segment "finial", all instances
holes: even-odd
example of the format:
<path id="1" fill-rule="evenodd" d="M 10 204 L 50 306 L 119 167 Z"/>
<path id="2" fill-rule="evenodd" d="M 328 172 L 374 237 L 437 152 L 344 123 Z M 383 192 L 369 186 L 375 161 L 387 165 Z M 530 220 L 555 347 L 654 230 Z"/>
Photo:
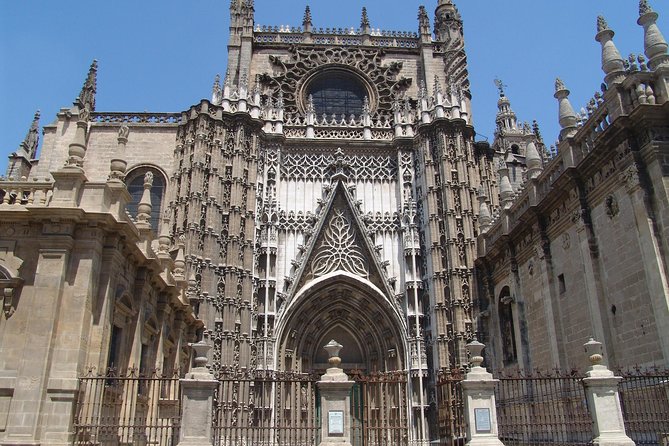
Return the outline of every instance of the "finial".
<path id="1" fill-rule="evenodd" d="M 525 154 L 526 154 L 526 158 L 527 174 L 529 179 L 537 178 L 541 172 L 543 167 L 541 158 L 538 151 L 535 143 L 531 141 L 527 144 Z"/>
<path id="2" fill-rule="evenodd" d="M 144 176 L 144 180 L 143 187 L 144 191 L 137 208 L 137 225 L 138 227 L 150 229 L 151 227 L 150 220 L 153 207 L 151 201 L 151 196 L 150 192 L 153 185 L 154 175 L 151 171 L 147 171 Z"/>
<path id="3" fill-rule="evenodd" d="M 370 106 L 369 99 L 367 95 L 364 96 L 363 105 L 363 114 L 369 114 L 370 112 Z"/>
<path id="4" fill-rule="evenodd" d="M 125 177 L 126 167 L 127 169 L 127 163 L 125 159 L 125 150 L 129 135 L 130 130 L 127 124 L 123 123 L 118 131 L 117 142 L 117 147 L 115 155 L 110 162 L 110 173 L 108 177 L 108 181 L 118 182 L 122 182 Z"/>
<path id="5" fill-rule="evenodd" d="M 361 29 L 367 29 L 370 27 L 370 23 L 366 7 L 363 7 L 362 10 L 361 25 Z"/>
<path id="6" fill-rule="evenodd" d="M 312 25 L 312 17 L 310 8 L 308 5 L 305 7 L 305 11 L 303 19 L 303 24 L 306 28 L 306 25 Z"/>
<path id="7" fill-rule="evenodd" d="M 430 23 L 428 14 L 426 10 L 425 6 L 421 5 L 419 8 L 418 17 L 419 25 L 421 33 L 426 32 L 430 33 L 429 32 L 430 28 Z"/>
<path id="8" fill-rule="evenodd" d="M 222 96 L 222 91 L 220 83 L 220 75 L 216 74 L 214 82 L 212 89 L 212 103 L 218 106 L 221 102 Z"/>
<path id="9" fill-rule="evenodd" d="M 597 32 L 600 32 L 604 30 L 608 30 L 609 28 L 607 23 L 605 19 L 602 15 L 599 15 L 597 18 Z"/>
<path id="10" fill-rule="evenodd" d="M 570 92 L 560 78 L 556 78 L 555 87 L 556 90 L 554 96 L 558 101 L 559 111 L 558 118 L 561 128 L 560 137 L 563 138 L 571 136 L 577 131 L 577 116 L 568 98 Z"/>
<path id="11" fill-rule="evenodd" d="M 315 113 L 315 108 L 313 99 L 313 95 L 310 94 L 308 97 L 307 107 L 306 111 L 308 112 L 306 113 Z"/>
<path id="12" fill-rule="evenodd" d="M 334 368 L 338 367 L 341 363 L 341 358 L 339 357 L 339 353 L 344 346 L 333 339 L 327 344 L 323 347 L 327 352 L 329 357 L 328 362 L 330 366 Z"/>
<path id="13" fill-rule="evenodd" d="M 555 83 L 555 91 L 556 93 L 559 91 L 566 90 L 566 87 L 564 83 L 560 78 L 556 78 Z"/>
<path id="14" fill-rule="evenodd" d="M 639 7 L 640 17 L 636 22 L 644 28 L 644 52 L 648 60 L 648 67 L 653 70 L 669 67 L 669 56 L 667 52 L 669 45 L 662 34 L 657 24 L 658 14 L 653 11 L 646 0 L 640 0 Z"/>
<path id="15" fill-rule="evenodd" d="M 89 68 L 88 74 L 77 100 L 75 101 L 80 109 L 86 109 L 90 112 L 95 110 L 95 99 L 97 84 L 97 71 L 98 65 L 97 60 L 94 59 Z"/>
<path id="16" fill-rule="evenodd" d="M 122 139 L 126 141 L 126 143 L 129 136 L 129 134 L 130 130 L 127 124 L 123 123 L 120 127 L 118 133 L 118 139 Z"/>
<path id="17" fill-rule="evenodd" d="M 499 78 L 495 78 L 494 82 L 498 90 L 501 97 L 505 96 L 504 88 L 508 86 L 509 85 L 504 84 Z"/>

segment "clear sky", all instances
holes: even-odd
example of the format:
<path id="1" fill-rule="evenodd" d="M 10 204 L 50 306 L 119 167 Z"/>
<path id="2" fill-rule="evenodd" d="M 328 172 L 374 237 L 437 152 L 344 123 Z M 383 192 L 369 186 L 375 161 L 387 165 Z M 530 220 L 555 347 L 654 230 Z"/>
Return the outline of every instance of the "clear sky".
<path id="1" fill-rule="evenodd" d="M 7 155 L 16 149 L 25 136 L 36 109 L 42 112 L 42 125 L 52 122 L 61 107 L 69 107 L 78 94 L 92 59 L 99 59 L 97 111 L 181 111 L 209 96 L 215 73 L 225 73 L 229 16 L 229 0 L 119 0 L 104 2 L 77 0 L 0 0 L 0 175 L 5 172 Z M 477 133 L 492 140 L 498 93 L 493 82 L 497 76 L 507 85 L 506 92 L 520 121 L 538 120 L 547 145 L 555 142 L 558 130 L 556 104 L 553 94 L 555 76 L 560 76 L 572 92 L 572 104 L 579 110 L 599 88 L 603 77 L 600 67 L 600 46 L 594 41 L 597 14 L 603 14 L 616 34 L 614 41 L 623 55 L 643 52 L 643 30 L 637 23 L 638 0 L 455 0 L 464 20 L 473 98 L 473 118 Z M 256 24 L 301 26 L 305 4 L 311 5 L 314 27 L 359 27 L 361 6 L 367 7 L 372 27 L 390 30 L 417 31 L 417 6 L 425 4 L 432 20 L 437 0 L 255 0 Z M 658 25 L 669 39 L 669 1 L 650 0 L 651 7 L 660 14 Z"/>

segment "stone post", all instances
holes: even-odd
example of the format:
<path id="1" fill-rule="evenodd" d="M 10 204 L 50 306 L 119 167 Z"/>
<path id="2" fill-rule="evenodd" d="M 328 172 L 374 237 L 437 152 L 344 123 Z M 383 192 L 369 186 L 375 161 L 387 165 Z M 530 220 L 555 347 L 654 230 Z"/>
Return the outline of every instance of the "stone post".
<path id="1" fill-rule="evenodd" d="M 212 418 L 214 393 L 219 383 L 206 367 L 207 361 L 207 353 L 211 346 L 202 341 L 190 345 L 194 349 L 195 360 L 195 367 L 187 374 L 185 378 L 180 380 L 182 391 L 182 417 L 178 446 L 209 446 L 213 445 Z"/>
<path id="2" fill-rule="evenodd" d="M 350 391 L 354 384 L 339 366 L 341 362 L 339 351 L 344 347 L 332 339 L 324 348 L 328 353 L 330 366 L 317 384 L 321 397 L 322 414 L 321 419 L 321 441 L 319 445 L 351 446 L 351 440 Z"/>
<path id="3" fill-rule="evenodd" d="M 593 422 L 593 431 L 594 435 L 593 444 L 603 446 L 634 446 L 633 440 L 627 436 L 624 425 L 623 415 L 618 390 L 618 385 L 622 378 L 614 375 L 605 365 L 599 364 L 603 361 L 602 344 L 591 338 L 584 346 L 587 354 L 592 365 L 583 380 L 587 399 Z"/>
<path id="4" fill-rule="evenodd" d="M 461 383 L 463 390 L 463 395 L 465 407 L 465 416 L 467 428 L 467 445 L 474 446 L 502 446 L 503 444 L 498 437 L 498 429 L 494 390 L 498 381 L 484 368 L 480 366 L 483 361 L 481 353 L 485 345 L 474 340 L 466 346 L 470 354 L 471 369 L 467 374 L 465 380 Z"/>

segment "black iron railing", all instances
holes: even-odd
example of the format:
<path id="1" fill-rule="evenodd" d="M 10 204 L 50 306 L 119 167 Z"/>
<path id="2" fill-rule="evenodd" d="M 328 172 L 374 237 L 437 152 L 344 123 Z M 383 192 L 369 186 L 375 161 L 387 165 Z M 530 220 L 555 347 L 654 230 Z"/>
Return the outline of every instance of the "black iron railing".
<path id="1" fill-rule="evenodd" d="M 507 445 L 554 445 L 558 444 L 587 445 L 592 441 L 592 419 L 588 409 L 585 392 L 582 382 L 583 375 L 576 371 L 562 371 L 556 370 L 551 372 L 531 371 L 519 371 L 500 373 L 495 376 L 499 381 L 496 390 L 497 413 L 500 439 Z"/>
<path id="2" fill-rule="evenodd" d="M 639 367 L 625 370 L 617 370 L 615 374 L 624 378 L 619 384 L 619 393 L 627 435 L 638 445 L 659 445 L 664 446 L 669 444 L 669 369 L 651 368 L 643 369 Z"/>
<path id="3" fill-rule="evenodd" d="M 264 446 L 317 446 L 320 438 L 319 411 L 316 387 L 317 377 L 308 374 L 255 370 L 224 370 L 219 373 L 219 386 L 216 393 L 214 408 L 214 445 L 221 446 L 253 445 Z"/>
<path id="4" fill-rule="evenodd" d="M 151 444 L 163 446 L 177 445 L 181 418 L 179 376 L 175 375 L 170 377 L 161 376 L 156 370 L 142 375 L 137 369 L 130 369 L 126 374 L 119 374 L 112 370 L 102 374 L 96 374 L 92 368 L 87 374 L 79 379 L 78 397 L 74 419 L 74 445 L 94 445 L 109 446 L 123 444 Z"/>

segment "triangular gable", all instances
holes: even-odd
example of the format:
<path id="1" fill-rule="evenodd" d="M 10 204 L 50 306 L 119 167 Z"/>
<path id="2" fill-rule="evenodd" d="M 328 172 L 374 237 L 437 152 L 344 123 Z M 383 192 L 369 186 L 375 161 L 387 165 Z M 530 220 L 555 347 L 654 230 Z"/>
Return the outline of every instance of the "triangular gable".
<path id="1" fill-rule="evenodd" d="M 365 232 L 363 222 L 350 194 L 343 182 L 333 178 L 336 183 L 330 193 L 327 201 L 323 203 L 324 209 L 311 237 L 291 286 L 288 291 L 289 299 L 308 282 L 336 271 L 345 271 L 370 281 L 390 299 L 394 296 L 394 292 L 390 286 L 369 238 Z"/>

